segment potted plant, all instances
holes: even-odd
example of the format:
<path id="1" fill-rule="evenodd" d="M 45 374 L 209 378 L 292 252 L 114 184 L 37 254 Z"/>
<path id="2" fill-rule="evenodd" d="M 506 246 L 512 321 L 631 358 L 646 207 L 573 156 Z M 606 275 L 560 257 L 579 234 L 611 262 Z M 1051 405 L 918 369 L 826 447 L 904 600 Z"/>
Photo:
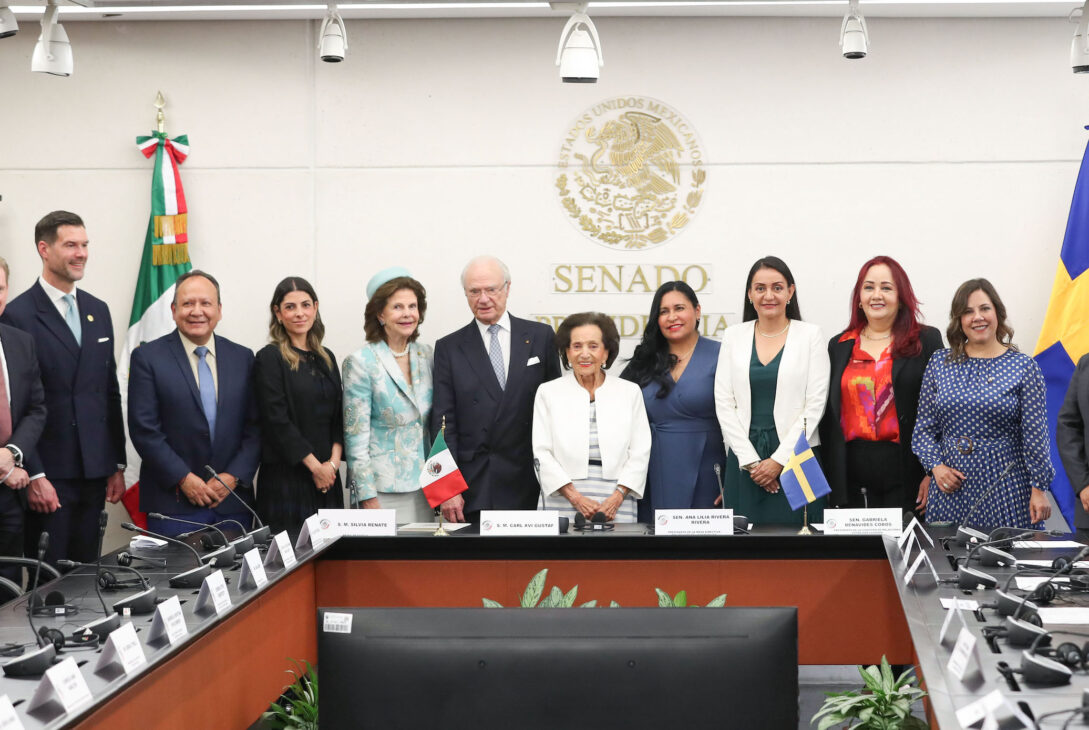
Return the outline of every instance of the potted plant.
<path id="1" fill-rule="evenodd" d="M 309 662 L 304 660 L 301 665 L 296 659 L 289 659 L 296 667 L 285 671 L 293 676 L 295 681 L 291 684 L 286 686 L 278 701 L 270 704 L 270 708 L 262 716 L 262 727 L 277 730 L 289 729 L 306 730 L 318 730 L 318 681 L 317 672 Z"/>
<path id="2" fill-rule="evenodd" d="M 857 667 L 866 685 L 862 690 L 851 690 L 835 693 L 826 693 L 827 698 L 821 708 L 811 719 L 811 724 L 820 720 L 818 730 L 839 726 L 864 730 L 917 730 L 929 728 L 928 723 L 912 714 L 912 705 L 928 694 L 916 685 L 917 680 L 913 673 L 913 668 L 905 671 L 898 677 L 894 676 L 887 659 L 883 656 L 879 667 L 874 665 Z"/>

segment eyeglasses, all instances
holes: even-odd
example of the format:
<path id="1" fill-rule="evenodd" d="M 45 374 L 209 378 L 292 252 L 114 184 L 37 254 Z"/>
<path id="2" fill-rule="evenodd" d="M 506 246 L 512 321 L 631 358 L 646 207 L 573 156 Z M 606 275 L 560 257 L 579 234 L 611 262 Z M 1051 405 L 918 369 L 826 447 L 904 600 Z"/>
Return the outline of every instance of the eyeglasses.
<path id="1" fill-rule="evenodd" d="M 483 295 L 487 295 L 489 298 L 493 298 L 507 287 L 507 283 L 502 284 L 504 285 L 498 287 L 476 288 L 466 290 L 466 293 L 469 298 L 474 300 L 479 298 Z"/>

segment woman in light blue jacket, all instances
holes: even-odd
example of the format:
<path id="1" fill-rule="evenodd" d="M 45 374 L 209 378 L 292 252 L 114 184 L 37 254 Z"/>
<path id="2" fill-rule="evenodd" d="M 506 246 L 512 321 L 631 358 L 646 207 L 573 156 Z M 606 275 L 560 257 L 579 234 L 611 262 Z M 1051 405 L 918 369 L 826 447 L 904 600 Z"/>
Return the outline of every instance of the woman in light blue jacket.
<path id="1" fill-rule="evenodd" d="M 426 293 L 422 285 L 400 266 L 377 273 L 368 284 L 364 327 L 367 344 L 346 359 L 343 368 L 345 445 L 349 488 L 353 507 L 396 509 L 396 523 L 431 521 L 434 515 L 419 487 L 419 476 L 430 446 L 428 424 L 432 403 L 433 352 L 431 347 L 416 342 L 426 310 Z"/>

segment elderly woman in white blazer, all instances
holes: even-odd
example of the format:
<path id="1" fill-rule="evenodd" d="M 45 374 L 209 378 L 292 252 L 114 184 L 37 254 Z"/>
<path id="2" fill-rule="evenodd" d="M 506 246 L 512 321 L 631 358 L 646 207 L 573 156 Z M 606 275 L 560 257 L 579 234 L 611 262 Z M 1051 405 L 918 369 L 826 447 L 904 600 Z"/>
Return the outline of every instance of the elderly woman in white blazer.
<path id="1" fill-rule="evenodd" d="M 793 277 L 785 263 L 773 256 L 758 260 L 748 274 L 743 324 L 728 328 L 723 337 L 715 383 L 716 411 L 729 454 L 724 489 L 726 504 L 755 523 L 801 524 L 802 513 L 791 510 L 778 482 L 780 475 L 804 426 L 810 445 L 818 445 L 817 429 L 828 397 L 829 363 L 824 335 L 818 326 L 801 321 Z M 821 500 L 809 507 L 809 520 L 819 521 L 824 506 Z"/>
<path id="2" fill-rule="evenodd" d="M 612 522 L 636 522 L 636 500 L 643 495 L 651 447 L 650 429 L 640 388 L 633 383 L 605 373 L 617 357 L 620 339 L 612 320 L 601 313 L 581 313 L 569 316 L 556 331 L 556 342 L 564 368 L 572 373 L 541 385 L 536 392 L 533 426 L 533 448 L 542 494 L 540 508 L 559 510 L 563 516 L 574 517 L 578 512 L 590 520 L 599 512 Z"/>

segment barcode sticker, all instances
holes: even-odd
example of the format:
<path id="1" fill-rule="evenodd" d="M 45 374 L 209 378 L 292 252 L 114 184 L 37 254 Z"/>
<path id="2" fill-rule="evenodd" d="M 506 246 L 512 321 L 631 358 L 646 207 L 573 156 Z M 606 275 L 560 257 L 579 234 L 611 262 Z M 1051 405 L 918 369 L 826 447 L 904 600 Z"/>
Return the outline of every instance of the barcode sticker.
<path id="1" fill-rule="evenodd" d="M 327 633 L 340 633 L 351 634 L 352 614 L 327 612 L 324 614 L 323 631 Z"/>

